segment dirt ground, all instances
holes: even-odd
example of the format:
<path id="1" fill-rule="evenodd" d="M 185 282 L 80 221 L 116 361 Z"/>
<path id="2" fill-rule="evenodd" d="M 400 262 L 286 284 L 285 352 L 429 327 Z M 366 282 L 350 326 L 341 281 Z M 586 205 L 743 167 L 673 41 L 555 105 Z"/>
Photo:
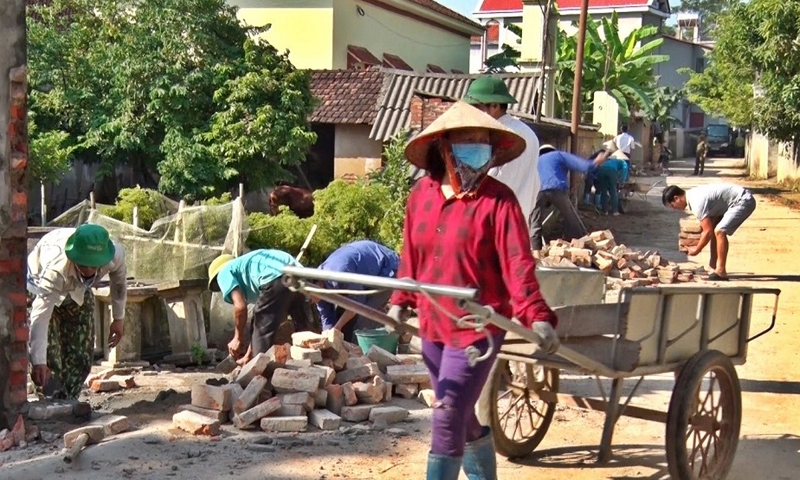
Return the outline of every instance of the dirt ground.
<path id="1" fill-rule="evenodd" d="M 96 480 L 115 478 L 152 479 L 171 478 L 193 480 L 226 478 L 251 479 L 396 479 L 423 478 L 428 444 L 430 411 L 415 401 L 395 400 L 413 411 L 409 421 L 398 425 L 399 432 L 376 431 L 312 432 L 281 436 L 237 431 L 228 425 L 219 441 L 189 436 L 171 428 L 170 418 L 179 404 L 188 403 L 191 384 L 214 375 L 208 372 L 137 376 L 138 389 L 124 393 L 91 397 L 98 414 L 111 411 L 129 416 L 137 428 L 86 450 L 72 467 L 61 462 L 59 439 L 49 444 L 40 441 L 25 448 L 0 454 L 0 478 L 27 479 L 59 478 Z M 740 444 L 729 480 L 788 480 L 797 478 L 800 467 L 800 355 L 796 346 L 800 327 L 800 279 L 800 213 L 770 199 L 769 185 L 753 184 L 759 207 L 732 239 L 728 272 L 735 283 L 782 288 L 776 329 L 749 345 L 748 363 L 737 368 L 743 392 L 743 414 Z M 531 457 L 514 461 L 498 458 L 498 478 L 519 480 L 668 478 L 664 453 L 665 427 L 661 424 L 622 417 L 619 421 L 614 438 L 614 458 L 609 464 L 600 465 L 595 462 L 604 417 L 601 413 L 560 407 L 545 440 Z M 678 214 L 659 205 L 663 183 L 651 190 L 646 200 L 636 199 L 624 217 L 592 217 L 593 227 L 611 228 L 619 242 L 643 250 L 658 250 L 671 260 L 686 261 L 686 256 L 677 252 Z M 667 182 L 689 187 L 703 183 L 725 181 L 748 183 L 734 160 L 710 159 L 705 178 L 690 177 L 688 165 L 677 162 Z M 674 382 L 671 374 L 647 377 L 632 403 L 666 410 Z M 756 298 L 751 329 L 752 333 L 768 327 L 771 314 L 770 298 Z M 562 391 L 591 391 L 595 381 L 588 377 L 563 376 Z M 40 424 L 43 431 L 67 430 L 69 426 Z M 638 178 L 639 182 L 658 182 L 661 178 Z M 693 260 L 704 263 L 706 255 Z"/>

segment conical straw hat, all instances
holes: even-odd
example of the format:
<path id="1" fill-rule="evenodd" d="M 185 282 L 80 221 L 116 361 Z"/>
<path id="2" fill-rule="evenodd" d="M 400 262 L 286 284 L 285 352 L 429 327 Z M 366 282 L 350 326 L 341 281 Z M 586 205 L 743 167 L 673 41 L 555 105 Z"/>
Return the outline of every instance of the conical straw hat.
<path id="1" fill-rule="evenodd" d="M 420 168 L 427 170 L 428 151 L 445 132 L 467 128 L 484 128 L 490 130 L 490 139 L 495 157 L 493 166 L 500 166 L 518 157 L 525 151 L 526 143 L 522 137 L 487 114 L 460 100 L 452 106 L 424 130 L 409 142 L 405 149 L 405 155 L 409 162 Z"/>

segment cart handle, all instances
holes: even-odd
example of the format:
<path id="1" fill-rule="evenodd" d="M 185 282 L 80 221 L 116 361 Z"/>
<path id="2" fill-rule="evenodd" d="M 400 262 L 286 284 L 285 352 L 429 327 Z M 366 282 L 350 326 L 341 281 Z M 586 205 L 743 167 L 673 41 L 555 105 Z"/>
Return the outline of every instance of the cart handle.
<path id="1" fill-rule="evenodd" d="M 773 330 L 776 325 L 776 320 L 778 308 L 779 298 L 781 291 L 778 289 L 755 289 L 753 293 L 760 294 L 758 293 L 767 294 L 773 294 L 775 298 L 771 322 L 768 328 L 757 334 L 747 339 L 748 343 L 764 335 Z"/>

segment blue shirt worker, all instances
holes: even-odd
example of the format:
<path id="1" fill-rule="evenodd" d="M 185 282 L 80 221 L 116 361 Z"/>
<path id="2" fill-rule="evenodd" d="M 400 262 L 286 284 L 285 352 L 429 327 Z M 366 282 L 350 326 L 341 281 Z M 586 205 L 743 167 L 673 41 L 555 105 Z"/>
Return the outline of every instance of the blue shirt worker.
<path id="1" fill-rule="evenodd" d="M 265 352 L 272 346 L 274 333 L 290 314 L 296 331 L 311 330 L 312 324 L 309 305 L 303 293 L 290 291 L 282 282 L 282 269 L 286 266 L 302 266 L 291 254 L 279 250 L 259 249 L 236 258 L 231 255 L 221 255 L 212 262 L 209 268 L 209 289 L 221 293 L 224 301 L 234 306 L 234 316 L 235 326 L 234 337 L 228 345 L 228 349 L 233 358 L 249 360 L 250 356 Z M 248 316 L 248 304 L 254 304 L 250 347 L 245 354 L 244 331 Z"/>
<path id="2" fill-rule="evenodd" d="M 546 144 L 540 147 L 537 168 L 541 183 L 541 188 L 537 197 L 531 220 L 531 244 L 534 251 L 540 251 L 543 245 L 542 234 L 542 228 L 546 211 L 552 207 L 558 211 L 564 221 L 564 233 L 567 238 L 580 238 L 586 234 L 586 229 L 569 197 L 569 186 L 568 173 L 572 171 L 586 174 L 598 167 L 605 161 L 607 155 L 599 155 L 595 161 L 590 161 L 573 154 L 555 149 L 552 145 Z"/>
<path id="3" fill-rule="evenodd" d="M 322 270 L 378 276 L 388 278 L 396 278 L 400 258 L 396 252 L 374 241 L 363 240 L 347 244 L 334 251 L 318 268 Z M 346 341 L 354 341 L 354 332 L 356 328 L 364 329 L 378 327 L 375 323 L 363 317 L 325 301 L 317 301 L 317 308 L 320 315 L 323 331 L 334 328 L 343 332 Z M 350 299 L 367 306 L 382 311 L 387 304 L 392 292 L 387 291 L 372 295 L 350 295 Z M 324 287 L 330 289 L 364 290 L 363 285 L 349 284 L 331 281 L 323 282 Z"/>

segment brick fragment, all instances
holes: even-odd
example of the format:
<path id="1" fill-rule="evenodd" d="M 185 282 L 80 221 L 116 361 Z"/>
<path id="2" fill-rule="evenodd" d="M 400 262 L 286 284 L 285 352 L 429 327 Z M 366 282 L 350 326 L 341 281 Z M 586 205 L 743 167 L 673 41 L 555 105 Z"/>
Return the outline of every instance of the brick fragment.
<path id="1" fill-rule="evenodd" d="M 173 415 L 173 425 L 178 428 L 194 435 L 202 435 L 215 436 L 220 434 L 220 421 L 191 411 L 182 411 Z"/>
<path id="2" fill-rule="evenodd" d="M 372 409 L 369 415 L 369 420 L 377 424 L 390 424 L 399 422 L 404 420 L 408 417 L 409 413 L 407 410 L 396 406 L 384 406 L 382 407 L 376 407 Z"/>
<path id="3" fill-rule="evenodd" d="M 425 365 L 416 364 L 414 365 L 400 365 L 387 367 L 387 380 L 397 384 L 404 384 L 423 383 L 429 381 L 429 374 Z"/>
<path id="4" fill-rule="evenodd" d="M 320 377 L 316 373 L 303 370 L 294 371 L 286 369 L 276 369 L 271 379 L 272 386 L 276 392 L 281 393 L 301 392 L 316 393 L 320 382 Z"/>
<path id="5" fill-rule="evenodd" d="M 307 416 L 307 410 L 301 405 L 283 405 L 272 415 L 275 416 L 285 417 L 302 416 Z"/>
<path id="6" fill-rule="evenodd" d="M 343 393 L 344 399 L 344 405 L 349 406 L 354 405 L 358 403 L 358 399 L 354 388 L 352 383 L 348 382 L 341 385 Z"/>
<path id="7" fill-rule="evenodd" d="M 363 365 L 350 369 L 346 369 L 337 373 L 334 382 L 339 384 L 343 384 L 349 382 L 362 381 L 373 377 L 379 373 L 380 371 L 376 363 L 368 363 L 370 364 Z"/>
<path id="8" fill-rule="evenodd" d="M 194 406 L 222 411 L 230 411 L 233 405 L 232 400 L 232 389 L 223 387 L 203 384 L 196 384 L 192 386 L 191 395 L 191 402 Z"/>
<path id="9" fill-rule="evenodd" d="M 240 429 L 246 428 L 257 421 L 278 411 L 281 406 L 281 400 L 277 396 L 259 404 L 252 408 L 233 417 L 233 422 L 236 427 Z"/>
<path id="10" fill-rule="evenodd" d="M 70 448 L 79 437 L 81 435 L 85 433 L 91 438 L 86 445 L 99 443 L 101 441 L 105 438 L 105 431 L 103 426 L 99 425 L 88 425 L 70 431 L 64 434 L 63 436 L 65 448 Z M 24 433 L 23 438 L 24 440 Z"/>
<path id="11" fill-rule="evenodd" d="M 408 399 L 416 397 L 419 391 L 419 384 L 397 384 L 395 387 L 395 394 L 404 398 Z"/>
<path id="12" fill-rule="evenodd" d="M 384 349 L 376 345 L 372 345 L 365 355 L 372 361 L 378 364 L 379 369 L 383 372 L 385 372 L 387 367 L 391 365 L 398 365 L 402 363 L 400 359 L 395 355 Z"/>
<path id="13" fill-rule="evenodd" d="M 281 394 L 277 397 L 280 401 L 281 405 L 299 405 L 303 407 L 306 412 L 313 410 L 315 403 L 315 397 L 306 392 L 300 392 L 296 393 Z"/>
<path id="14" fill-rule="evenodd" d="M 306 415 L 298 415 L 296 416 L 287 416 L 262 418 L 260 422 L 260 426 L 263 431 L 270 432 L 301 432 L 307 430 L 308 418 Z"/>
<path id="15" fill-rule="evenodd" d="M 353 422 L 362 422 L 368 420 L 372 409 L 377 407 L 374 405 L 356 405 L 352 406 L 346 406 L 342 408 L 341 414 L 341 418 L 346 421 Z"/>
<path id="16" fill-rule="evenodd" d="M 432 407 L 432 406 L 436 401 L 435 392 L 430 389 L 424 389 L 419 392 L 418 396 L 418 400 L 424 404 L 428 407 Z"/>
<path id="17" fill-rule="evenodd" d="M 332 384 L 326 387 L 327 396 L 326 403 L 326 408 L 339 416 L 343 407 L 345 406 L 343 389 L 342 385 Z"/>
<path id="18" fill-rule="evenodd" d="M 190 411 L 207 417 L 216 420 L 220 422 L 220 424 L 227 423 L 229 420 L 229 412 L 210 409 L 199 407 L 190 404 L 186 404 L 178 407 L 178 411 Z"/>
<path id="19" fill-rule="evenodd" d="M 110 380 L 94 380 L 91 385 L 91 390 L 97 393 L 107 392 L 111 392 L 116 391 L 121 389 L 122 387 L 118 381 Z"/>
<path id="20" fill-rule="evenodd" d="M 326 408 L 327 402 L 327 391 L 324 389 L 319 389 L 316 393 L 314 397 L 315 405 L 316 408 Z"/>
<path id="21" fill-rule="evenodd" d="M 258 401 L 261 394 L 269 381 L 264 377 L 259 375 L 252 379 L 234 404 L 233 409 L 235 413 L 239 414 L 249 409 Z"/>
<path id="22" fill-rule="evenodd" d="M 310 412 L 308 416 L 309 422 L 321 430 L 335 430 L 339 428 L 342 419 L 337 415 L 325 409 L 315 409 Z"/>
<path id="23" fill-rule="evenodd" d="M 91 422 L 94 425 L 101 425 L 104 429 L 105 436 L 112 436 L 127 431 L 130 427 L 130 423 L 127 417 L 119 415 L 105 415 Z"/>
<path id="24" fill-rule="evenodd" d="M 322 361 L 322 351 L 311 348 L 306 348 L 292 345 L 291 348 L 291 355 L 292 359 L 299 360 L 308 360 L 313 363 L 317 363 Z"/>
<path id="25" fill-rule="evenodd" d="M 358 382 L 352 384 L 355 391 L 358 401 L 365 404 L 376 404 L 381 402 L 384 396 L 385 382 L 378 377 L 374 377 L 370 383 Z"/>

